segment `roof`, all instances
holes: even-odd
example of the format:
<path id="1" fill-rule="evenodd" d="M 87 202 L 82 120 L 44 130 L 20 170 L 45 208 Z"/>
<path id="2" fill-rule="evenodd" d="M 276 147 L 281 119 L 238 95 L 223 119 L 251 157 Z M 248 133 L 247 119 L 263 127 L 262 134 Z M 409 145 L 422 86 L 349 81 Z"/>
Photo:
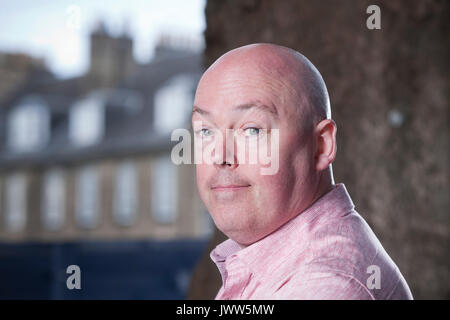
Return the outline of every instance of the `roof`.
<path id="1" fill-rule="evenodd" d="M 184 75 L 192 79 L 192 93 L 202 73 L 202 53 L 168 52 L 160 51 L 150 63 L 139 66 L 138 70 L 130 77 L 124 80 L 115 88 L 86 88 L 87 76 L 61 80 L 48 75 L 35 74 L 6 101 L 0 107 L 0 130 L 5 133 L 5 127 L 6 114 L 26 97 L 31 95 L 36 96 L 46 102 L 52 117 L 50 142 L 46 147 L 33 152 L 21 153 L 12 152 L 6 148 L 4 141 L 0 141 L 3 146 L 0 150 L 0 166 L 4 168 L 47 165 L 58 163 L 70 163 L 102 158 L 147 152 L 167 152 L 173 144 L 170 140 L 170 135 L 160 135 L 152 129 L 153 117 L 153 97 L 158 88 L 164 85 L 175 76 Z M 86 147 L 77 147 L 70 142 L 68 134 L 69 119 L 69 110 L 76 102 L 96 94 L 104 102 L 105 110 L 105 132 L 102 140 L 97 144 Z M 127 104 L 125 97 L 133 97 L 136 108 Z"/>

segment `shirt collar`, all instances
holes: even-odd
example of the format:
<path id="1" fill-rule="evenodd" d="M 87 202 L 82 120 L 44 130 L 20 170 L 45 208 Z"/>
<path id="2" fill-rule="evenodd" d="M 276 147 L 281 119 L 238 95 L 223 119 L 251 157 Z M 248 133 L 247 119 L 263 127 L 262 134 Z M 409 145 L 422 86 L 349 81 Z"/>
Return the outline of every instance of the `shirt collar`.
<path id="1" fill-rule="evenodd" d="M 231 257 L 242 262 L 248 266 L 250 270 L 259 265 L 264 266 L 269 273 L 267 263 L 261 264 L 259 262 L 260 257 L 264 257 L 265 261 L 270 261 L 270 256 L 279 252 L 281 245 L 284 249 L 291 244 L 296 244 L 298 241 L 298 234 L 300 229 L 304 229 L 318 219 L 328 219 L 332 216 L 342 215 L 354 209 L 354 204 L 350 197 L 344 184 L 339 183 L 330 191 L 317 200 L 309 207 L 275 231 L 267 236 L 244 248 L 230 238 L 217 246 L 209 255 L 219 270 L 223 282 L 225 282 L 227 275 L 226 263 Z"/>

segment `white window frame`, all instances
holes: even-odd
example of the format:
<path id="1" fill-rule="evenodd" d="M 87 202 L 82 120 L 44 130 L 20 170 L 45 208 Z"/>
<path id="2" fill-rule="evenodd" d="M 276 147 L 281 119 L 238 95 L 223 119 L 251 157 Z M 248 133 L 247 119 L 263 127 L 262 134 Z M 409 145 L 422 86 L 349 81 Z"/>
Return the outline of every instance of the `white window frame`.
<path id="1" fill-rule="evenodd" d="M 152 186 L 151 190 L 152 199 L 151 204 L 152 202 L 152 216 L 159 224 L 170 224 L 175 222 L 178 216 L 178 167 L 173 164 L 169 155 L 166 155 L 156 158 L 153 164 L 152 177 Z"/>
<path id="2" fill-rule="evenodd" d="M 65 175 L 62 169 L 58 168 L 53 168 L 45 171 L 42 178 L 41 209 L 41 223 L 46 230 L 53 231 L 61 229 L 65 221 L 66 209 L 66 186 Z"/>
<path id="3" fill-rule="evenodd" d="M 98 226 L 101 208 L 100 195 L 100 175 L 98 169 L 93 166 L 84 166 L 78 172 L 76 182 L 76 191 L 75 216 L 77 224 L 80 228 L 87 229 L 92 229 Z"/>
<path id="4" fill-rule="evenodd" d="M 40 99 L 31 97 L 26 99 L 13 108 L 8 115 L 8 122 L 7 126 L 8 130 L 7 140 L 8 146 L 11 150 L 22 152 L 36 150 L 43 147 L 48 143 L 50 135 L 50 118 L 49 111 L 46 104 L 42 101 Z"/>
<path id="5" fill-rule="evenodd" d="M 6 228 L 9 232 L 18 232 L 25 229 L 27 221 L 27 178 L 25 173 L 15 173 L 8 176 L 5 182 L 5 212 L 4 221 Z"/>
<path id="6" fill-rule="evenodd" d="M 69 136 L 73 144 L 81 147 L 90 146 L 100 142 L 104 135 L 105 125 L 105 113 L 104 98 L 100 95 L 93 94 L 74 103 L 70 109 L 69 122 Z"/>
<path id="7" fill-rule="evenodd" d="M 175 129 L 185 127 L 190 120 L 189 116 L 191 111 L 194 97 L 192 92 L 193 88 L 193 82 L 191 78 L 185 75 L 180 75 L 169 80 L 167 84 L 159 88 L 155 93 L 153 98 L 154 114 L 153 126 L 157 132 L 164 134 L 169 133 Z"/>
<path id="8" fill-rule="evenodd" d="M 127 160 L 120 163 L 117 168 L 115 175 L 115 181 L 113 211 L 113 217 L 116 223 L 122 226 L 130 226 L 134 224 L 137 218 L 138 206 L 138 185 L 136 167 L 132 161 Z"/>

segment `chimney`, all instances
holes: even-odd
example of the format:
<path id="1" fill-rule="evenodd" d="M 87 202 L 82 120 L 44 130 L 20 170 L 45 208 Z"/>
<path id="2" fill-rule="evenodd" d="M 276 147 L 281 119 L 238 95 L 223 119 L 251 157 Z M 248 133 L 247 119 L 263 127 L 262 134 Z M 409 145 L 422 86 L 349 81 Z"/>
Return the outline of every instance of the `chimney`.
<path id="1" fill-rule="evenodd" d="M 90 63 L 89 76 L 93 86 L 100 87 L 112 87 L 130 75 L 135 71 L 136 65 L 133 56 L 133 41 L 127 31 L 123 32 L 120 36 L 116 37 L 112 36 L 108 31 L 103 21 L 100 21 L 91 34 L 90 39 Z"/>

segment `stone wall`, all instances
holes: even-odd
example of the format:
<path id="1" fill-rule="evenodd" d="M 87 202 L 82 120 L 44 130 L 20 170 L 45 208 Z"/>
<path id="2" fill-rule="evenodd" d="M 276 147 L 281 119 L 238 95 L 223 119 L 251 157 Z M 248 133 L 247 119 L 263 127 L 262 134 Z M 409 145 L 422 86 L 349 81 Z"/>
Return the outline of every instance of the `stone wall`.
<path id="1" fill-rule="evenodd" d="M 336 181 L 345 183 L 361 215 L 365 218 L 406 278 L 416 299 L 450 298 L 449 237 L 450 233 L 449 212 L 449 77 L 449 66 L 450 2 L 434 0 L 368 1 L 310 1 L 300 0 L 268 1 L 252 0 L 240 1 L 209 0 L 206 7 L 207 28 L 205 32 L 206 44 L 205 67 L 209 66 L 217 58 L 230 49 L 254 42 L 271 42 L 294 48 L 308 57 L 321 72 L 329 89 L 333 117 L 338 125 L 338 155 L 333 165 Z M 220 275 L 206 253 L 192 280 L 190 298 L 213 298 L 220 284 Z M 369 30 L 366 26 L 366 8 L 371 4 L 377 4 L 381 9 L 381 30 Z M 209 250 L 224 236 L 217 234 Z"/>
<path id="2" fill-rule="evenodd" d="M 176 166 L 177 188 L 176 194 L 177 202 L 177 209 L 174 221 L 166 223 L 159 222 L 152 213 L 152 193 L 157 186 L 152 184 L 152 176 L 156 170 L 155 163 L 160 156 L 168 157 L 168 154 L 154 154 L 146 153 L 139 155 L 129 155 L 125 157 L 109 157 L 99 160 L 80 163 L 61 164 L 57 166 L 17 168 L 13 170 L 0 170 L 0 242 L 47 242 L 93 240 L 110 240 L 115 239 L 126 240 L 151 239 L 156 240 L 201 239 L 207 236 L 210 231 L 207 227 L 206 209 L 200 205 L 201 201 L 197 189 L 191 187 L 195 185 L 195 170 L 193 165 Z M 131 164 L 136 169 L 136 189 L 138 193 L 135 220 L 129 225 L 120 225 L 114 217 L 114 202 L 117 173 L 120 166 L 125 161 Z M 41 208 L 44 191 L 43 180 L 46 170 L 59 168 L 63 174 L 64 194 L 64 224 L 56 230 L 49 230 L 44 227 L 41 220 L 43 212 Z M 79 226 L 76 218 L 77 198 L 77 181 L 82 169 L 89 166 L 97 172 L 99 184 L 98 189 L 99 212 L 97 224 L 91 228 L 86 229 Z M 7 190 L 7 179 L 14 173 L 21 174 L 25 177 L 26 193 L 25 213 L 26 219 L 24 228 L 13 232 L 6 226 Z"/>

